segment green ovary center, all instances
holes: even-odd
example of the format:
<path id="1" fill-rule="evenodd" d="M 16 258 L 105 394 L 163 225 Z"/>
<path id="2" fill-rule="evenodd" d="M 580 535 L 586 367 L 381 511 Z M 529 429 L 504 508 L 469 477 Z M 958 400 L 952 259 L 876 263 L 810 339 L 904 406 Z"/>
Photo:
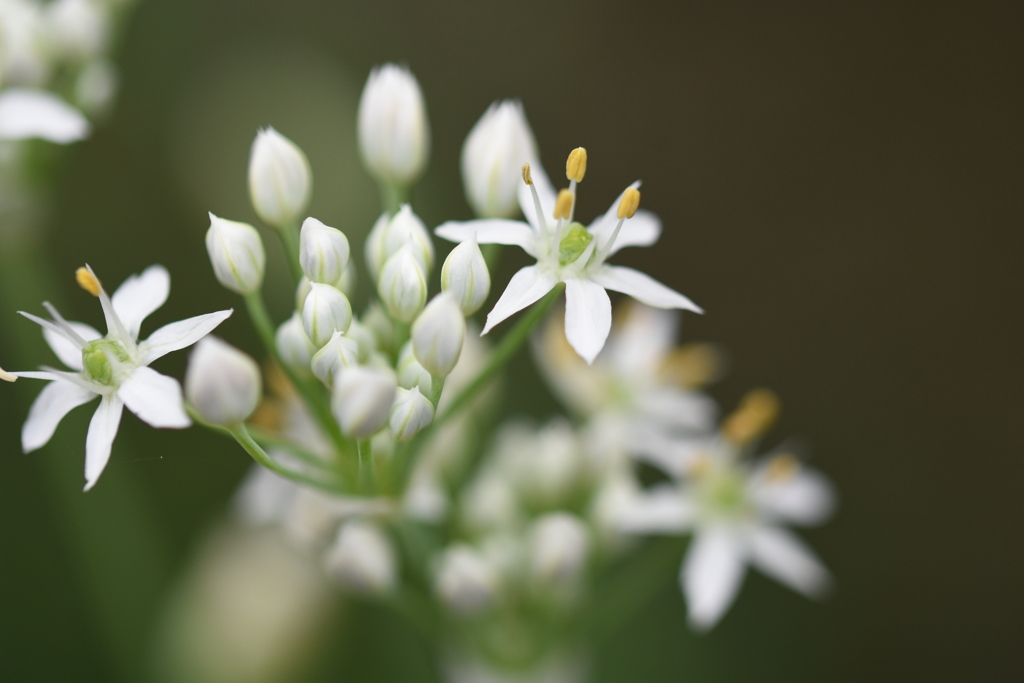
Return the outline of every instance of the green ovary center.
<path id="1" fill-rule="evenodd" d="M 103 385 L 112 386 L 129 374 L 132 368 L 128 354 L 118 342 L 105 339 L 100 339 L 88 343 L 82 350 L 83 366 L 85 373 L 89 379 Z"/>
<path id="2" fill-rule="evenodd" d="M 566 266 L 576 261 L 582 254 L 593 239 L 593 235 L 581 224 L 575 222 L 571 224 L 564 237 L 559 244 L 559 265 Z"/>
<path id="3" fill-rule="evenodd" d="M 747 509 L 748 503 L 745 482 L 743 478 L 730 472 L 720 472 L 709 475 L 701 487 L 701 494 L 706 504 L 720 514 L 731 515 L 740 515 Z"/>

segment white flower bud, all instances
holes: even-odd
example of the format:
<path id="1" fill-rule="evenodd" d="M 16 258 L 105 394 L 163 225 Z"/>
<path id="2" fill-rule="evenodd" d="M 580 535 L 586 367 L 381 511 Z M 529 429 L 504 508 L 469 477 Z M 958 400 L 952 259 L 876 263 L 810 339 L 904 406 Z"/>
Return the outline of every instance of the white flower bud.
<path id="1" fill-rule="evenodd" d="M 346 332 L 352 320 L 351 306 L 346 296 L 333 286 L 314 282 L 310 286 L 310 291 L 305 300 L 302 311 L 302 321 L 304 332 L 317 349 L 322 348 L 331 338 L 335 331 Z"/>
<path id="2" fill-rule="evenodd" d="M 407 186 L 423 172 L 429 152 L 430 134 L 423 97 L 417 79 L 405 68 L 390 63 L 372 70 L 361 96 L 358 114 L 359 145 L 364 162 L 369 172 L 381 181 Z"/>
<path id="3" fill-rule="evenodd" d="M 329 387 L 333 387 L 344 369 L 356 365 L 358 361 L 358 345 L 356 341 L 346 336 L 339 331 L 335 331 L 328 343 L 311 358 L 311 368 L 314 375 L 322 382 Z"/>
<path id="4" fill-rule="evenodd" d="M 409 242 L 386 262 L 378 282 L 378 296 L 393 318 L 406 323 L 411 322 L 423 308 L 427 293 L 427 286 L 421 266 L 414 256 L 412 243 Z"/>
<path id="5" fill-rule="evenodd" d="M 360 363 L 366 363 L 371 354 L 377 350 L 377 341 L 372 331 L 364 324 L 355 319 L 353 319 L 348 331 L 345 333 L 346 337 L 357 343 L 357 357 Z"/>
<path id="6" fill-rule="evenodd" d="M 474 233 L 470 239 L 457 245 L 449 254 L 444 263 L 441 272 L 441 291 L 450 291 L 458 301 L 463 315 L 468 317 L 477 311 L 487 299 L 490 289 L 490 277 L 488 269 Z"/>
<path id="7" fill-rule="evenodd" d="M 350 260 L 339 278 L 333 285 L 342 291 L 345 295 L 351 299 L 353 297 L 358 279 L 358 275 L 355 263 Z"/>
<path id="8" fill-rule="evenodd" d="M 546 514 L 535 522 L 530 534 L 530 569 L 534 578 L 545 584 L 564 584 L 578 577 L 587 558 L 589 547 L 589 537 L 585 524 L 575 516 L 564 512 Z"/>
<path id="9" fill-rule="evenodd" d="M 304 276 L 300 281 L 296 289 L 295 309 L 298 311 L 302 311 L 306 299 L 311 290 L 311 284 L 310 279 Z"/>
<path id="10" fill-rule="evenodd" d="M 232 426 L 242 423 L 257 409 L 261 396 L 261 375 L 258 365 L 251 357 L 230 345 L 212 336 L 206 336 L 197 343 L 190 356 L 185 378 L 185 395 L 188 402 L 207 423 L 220 426 Z"/>
<path id="11" fill-rule="evenodd" d="M 355 520 L 343 524 L 333 545 L 329 548 L 325 557 L 325 565 L 328 573 L 346 589 L 352 592 L 365 595 L 384 595 L 393 591 L 397 582 L 397 564 L 394 551 L 388 538 L 376 525 L 360 520 Z"/>
<path id="12" fill-rule="evenodd" d="M 108 113 L 118 89 L 119 81 L 118 72 L 114 64 L 105 59 L 94 59 L 81 70 L 75 82 L 74 89 L 74 100 L 79 109 L 91 117 L 103 116 Z"/>
<path id="13" fill-rule="evenodd" d="M 408 389 L 418 387 L 428 391 L 432 388 L 432 375 L 416 360 L 411 340 L 401 348 L 396 366 L 399 386 Z"/>
<path id="14" fill-rule="evenodd" d="M 310 281 L 334 286 L 338 284 L 349 261 L 350 249 L 347 237 L 339 230 L 327 226 L 317 219 L 310 217 L 303 222 L 300 234 L 300 261 L 303 272 Z"/>
<path id="15" fill-rule="evenodd" d="M 522 165 L 537 158 L 536 144 L 520 102 L 511 100 L 493 103 L 475 125 L 467 137 L 462 150 L 461 166 L 467 201 L 480 218 L 510 218 L 516 215 L 519 209 L 517 195 L 522 179 Z"/>
<path id="16" fill-rule="evenodd" d="M 311 193 L 311 172 L 308 160 L 302 150 L 290 140 L 279 133 L 272 126 L 258 132 L 251 148 L 248 176 L 250 196 L 253 207 L 260 219 L 270 226 L 280 228 L 296 222 L 308 206 Z"/>
<path id="17" fill-rule="evenodd" d="M 433 404 L 423 395 L 417 386 L 410 390 L 399 388 L 389 418 L 389 427 L 396 441 L 408 441 L 433 420 L 434 412 Z"/>
<path id="18" fill-rule="evenodd" d="M 375 223 L 367 237 L 365 245 L 366 261 L 375 279 L 377 279 L 385 262 L 412 240 L 414 254 L 425 274 L 429 273 L 434 264 L 434 250 L 430 235 L 421 219 L 414 213 L 408 204 L 403 204 L 393 218 L 384 213 Z"/>
<path id="19" fill-rule="evenodd" d="M 375 340 L 375 348 L 386 350 L 392 350 L 395 339 L 395 325 L 378 301 L 374 301 L 369 304 L 360 322 L 370 331 Z"/>
<path id="20" fill-rule="evenodd" d="M 46 5 L 46 41 L 52 56 L 65 59 L 85 61 L 100 54 L 105 48 L 109 38 L 109 20 L 101 4 L 92 0 L 56 0 Z"/>
<path id="21" fill-rule="evenodd" d="M 333 412 L 344 433 L 353 438 L 365 438 L 373 434 L 387 423 L 396 393 L 397 385 L 393 373 L 384 369 L 360 366 L 346 368 L 334 389 L 332 404 Z"/>
<path id="22" fill-rule="evenodd" d="M 304 331 L 301 317 L 297 311 L 278 328 L 275 337 L 275 343 L 282 362 L 292 369 L 302 374 L 309 374 L 312 357 L 316 350 Z"/>
<path id="23" fill-rule="evenodd" d="M 225 287 L 243 295 L 252 293 L 259 289 L 262 283 L 265 265 L 265 253 L 259 233 L 249 224 L 220 218 L 210 213 L 211 224 L 206 235 L 206 247 L 217 279 Z"/>
<path id="24" fill-rule="evenodd" d="M 458 544 L 447 548 L 438 560 L 434 586 L 435 592 L 440 600 L 454 613 L 462 615 L 469 615 L 483 611 L 494 602 L 497 592 L 497 578 L 492 569 L 476 550 L 464 544 Z"/>
<path id="25" fill-rule="evenodd" d="M 421 365 L 435 377 L 447 377 L 459 359 L 466 332 L 465 320 L 454 296 L 449 292 L 443 292 L 432 299 L 412 325 L 411 332 L 414 354 Z"/>

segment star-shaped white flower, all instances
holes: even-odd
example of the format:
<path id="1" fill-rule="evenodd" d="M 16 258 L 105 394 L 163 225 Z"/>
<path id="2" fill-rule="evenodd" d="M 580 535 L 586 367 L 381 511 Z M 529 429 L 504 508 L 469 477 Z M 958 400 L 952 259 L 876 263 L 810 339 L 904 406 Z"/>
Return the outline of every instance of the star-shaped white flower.
<path id="1" fill-rule="evenodd" d="M 569 188 L 557 193 L 539 165 L 526 164 L 523 169 L 524 185 L 520 186 L 519 205 L 528 222 L 500 219 L 485 219 L 462 222 L 448 221 L 435 230 L 437 236 L 456 242 L 468 241 L 475 233 L 478 242 L 520 246 L 538 262 L 523 268 L 515 274 L 487 319 L 483 334 L 510 316 L 539 300 L 561 282 L 566 284 L 565 330 L 568 342 L 590 364 L 602 349 L 611 327 L 611 304 L 606 290 L 619 291 L 653 307 L 685 309 L 700 313 L 701 309 L 686 297 L 633 268 L 607 265 L 605 261 L 624 246 L 648 246 L 657 241 L 661 230 L 660 220 L 652 213 L 638 210 L 640 181 L 627 188 L 605 213 L 586 227 L 573 221 L 577 181 L 582 180 L 586 165 L 586 152 L 581 147 L 571 154 L 567 163 L 567 177 L 571 180 Z"/>
<path id="2" fill-rule="evenodd" d="M 169 293 L 170 279 L 165 267 L 157 265 L 127 280 L 109 298 L 90 267 L 81 268 L 76 275 L 81 286 L 100 299 L 108 330 L 105 337 L 87 324 L 66 321 L 51 304 L 43 304 L 54 320 L 46 320 L 27 313 L 20 313 L 44 328 L 44 337 L 57 356 L 72 371 L 63 371 L 44 367 L 42 371 L 9 373 L 13 376 L 50 380 L 33 404 L 22 431 L 22 445 L 26 453 L 42 447 L 50 440 L 62 418 L 72 409 L 99 396 L 101 400 L 90 424 L 86 442 L 85 491 L 96 483 L 108 460 L 124 406 L 153 427 L 186 428 L 192 423 L 183 409 L 182 391 L 178 382 L 149 368 L 152 362 L 168 353 L 194 344 L 231 315 L 231 310 L 197 316 L 161 327 L 144 341 L 137 341 L 142 321 L 165 302 Z"/>

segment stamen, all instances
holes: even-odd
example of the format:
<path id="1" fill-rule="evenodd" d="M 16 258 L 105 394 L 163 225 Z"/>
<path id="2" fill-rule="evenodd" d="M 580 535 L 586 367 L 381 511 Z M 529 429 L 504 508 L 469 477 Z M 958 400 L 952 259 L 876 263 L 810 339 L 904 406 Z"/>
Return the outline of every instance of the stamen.
<path id="1" fill-rule="evenodd" d="M 76 272 L 76 278 L 81 286 L 92 294 L 92 289 L 83 284 L 83 280 L 88 283 L 95 284 L 97 291 L 95 295 L 99 298 L 107 325 L 108 337 L 113 336 L 120 341 L 131 357 L 135 357 L 136 348 L 135 339 L 130 335 L 114 309 L 110 298 L 102 287 L 98 278 L 90 266 L 87 264 Z M 81 274 L 84 269 L 85 275 Z"/>
<path id="2" fill-rule="evenodd" d="M 527 161 L 522 167 L 522 177 L 525 184 L 533 186 L 533 184 L 530 165 Z"/>
<path id="3" fill-rule="evenodd" d="M 631 187 L 626 189 L 619 204 L 617 215 L 619 219 L 623 219 L 632 218 L 635 214 L 639 206 L 640 198 L 640 192 L 636 189 Z"/>
<path id="4" fill-rule="evenodd" d="M 587 160 L 587 153 L 585 148 L 581 147 L 573 150 L 568 157 L 566 164 L 566 173 L 567 179 L 579 182 L 583 180 L 586 170 Z"/>
<path id="5" fill-rule="evenodd" d="M 572 192 L 566 189 L 562 189 L 559 193 L 556 201 L 553 215 L 555 219 L 569 219 L 571 213 L 574 196 Z"/>
<path id="6" fill-rule="evenodd" d="M 71 337 L 78 345 L 84 347 L 87 343 L 62 316 L 50 302 L 43 302 L 44 307 L 56 323 L 66 331 L 67 335 Z"/>
<path id="7" fill-rule="evenodd" d="M 18 379 L 16 376 L 4 371 L 2 367 L 0 367 L 0 380 L 1 380 L 13 383 Z"/>
<path id="8" fill-rule="evenodd" d="M 739 406 L 732 414 L 727 417 L 722 426 L 722 432 L 725 437 L 734 443 L 742 445 L 750 442 L 764 434 L 777 419 L 780 409 L 780 403 L 778 397 L 768 389 L 758 389 L 750 392 L 744 397 Z"/>
<path id="9" fill-rule="evenodd" d="M 791 454 L 785 453 L 776 456 L 769 462 L 766 473 L 767 479 L 775 483 L 782 483 L 792 478 L 798 471 L 800 467 L 799 461 Z"/>
<path id="10" fill-rule="evenodd" d="M 19 314 L 28 319 L 58 335 L 63 337 L 72 343 L 77 345 L 84 346 L 84 340 L 80 345 L 78 340 L 82 339 L 76 335 L 72 336 L 73 331 L 62 327 L 54 322 L 47 320 L 26 312 L 18 311 Z"/>
<path id="11" fill-rule="evenodd" d="M 548 228 L 545 220 L 538 193 L 533 183 L 532 176 L 530 170 L 530 165 L 527 161 L 522 168 L 523 180 L 529 186 L 533 200 L 535 212 L 541 231 L 546 234 L 548 233 Z"/>
<path id="12" fill-rule="evenodd" d="M 95 297 L 99 297 L 102 290 L 102 286 L 92 270 L 88 266 L 84 266 L 77 269 L 75 274 L 76 280 L 80 287 L 91 294 Z"/>

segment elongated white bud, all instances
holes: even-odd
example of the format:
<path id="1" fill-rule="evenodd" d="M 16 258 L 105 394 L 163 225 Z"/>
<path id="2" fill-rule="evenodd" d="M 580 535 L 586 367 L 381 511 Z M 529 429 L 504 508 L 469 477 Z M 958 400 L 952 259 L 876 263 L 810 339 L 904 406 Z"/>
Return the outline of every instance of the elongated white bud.
<path id="1" fill-rule="evenodd" d="M 257 231 L 249 224 L 220 218 L 210 213 L 211 224 L 205 238 L 207 250 L 216 277 L 224 287 L 241 294 L 251 294 L 259 289 L 263 280 L 265 264 L 265 254 L 261 239 Z"/>
<path id="2" fill-rule="evenodd" d="M 329 387 L 333 387 L 337 382 L 340 375 L 345 368 L 357 365 L 359 352 L 357 342 L 336 330 L 326 345 L 314 354 L 311 360 L 311 368 L 314 375 L 322 382 Z"/>
<path id="3" fill-rule="evenodd" d="M 414 255 L 414 249 L 410 241 L 386 262 L 378 282 L 378 296 L 392 317 L 406 323 L 411 322 L 423 308 L 427 293 L 427 286 L 422 268 Z"/>
<path id="4" fill-rule="evenodd" d="M 325 564 L 328 574 L 348 591 L 365 595 L 384 595 L 393 591 L 397 582 L 397 564 L 392 544 L 385 534 L 374 524 L 359 519 L 342 524 L 336 539 L 325 555 Z"/>
<path id="5" fill-rule="evenodd" d="M 406 68 L 391 64 L 386 64 L 372 71 L 362 93 L 359 105 L 358 118 L 359 143 L 364 163 L 371 174 L 382 181 L 405 186 L 415 180 L 423 171 L 429 154 L 430 134 L 423 97 L 417 80 Z"/>
<path id="6" fill-rule="evenodd" d="M 256 214 L 267 224 L 277 228 L 296 223 L 308 206 L 311 193 L 311 172 L 308 160 L 302 150 L 290 140 L 279 133 L 272 126 L 259 131 L 252 145 L 249 164 L 248 180 L 251 201 Z"/>
<path id="7" fill-rule="evenodd" d="M 457 245 L 449 254 L 444 263 L 441 272 L 441 286 L 442 290 L 453 294 L 459 303 L 463 315 L 468 317 L 477 311 L 487 299 L 490 289 L 490 277 L 488 269 L 474 233 L 470 239 Z"/>
<path id="8" fill-rule="evenodd" d="M 261 375 L 258 365 L 251 357 L 232 346 L 212 336 L 207 336 L 198 342 L 190 355 L 184 383 L 185 395 L 188 402 L 206 423 L 221 426 L 232 426 L 244 422 L 257 408 L 261 395 Z"/>
<path id="9" fill-rule="evenodd" d="M 411 332 L 414 354 L 421 365 L 435 377 L 445 377 L 451 372 L 459 358 L 466 333 L 465 320 L 454 296 L 449 292 L 443 292 L 432 299 L 412 325 Z"/>
<path id="10" fill-rule="evenodd" d="M 314 282 L 310 286 L 310 291 L 305 300 L 302 311 L 302 321 L 304 332 L 317 349 L 322 348 L 336 331 L 346 332 L 352 320 L 352 309 L 347 297 L 333 286 Z"/>
<path id="11" fill-rule="evenodd" d="M 498 583 L 496 575 L 481 555 L 471 547 L 463 544 L 458 544 L 447 548 L 438 560 L 435 578 L 434 589 L 439 599 L 453 612 L 460 615 L 469 615 L 483 611 L 493 603 L 497 595 Z"/>
<path id="12" fill-rule="evenodd" d="M 385 369 L 373 367 L 358 366 L 346 368 L 334 388 L 332 403 L 333 412 L 343 432 L 351 438 L 365 438 L 373 434 L 387 423 L 396 393 L 397 386 L 394 374 Z"/>
<path id="13" fill-rule="evenodd" d="M 414 254 L 426 275 L 431 271 L 434 261 L 434 250 L 430 235 L 421 219 L 414 213 L 408 204 L 404 204 L 394 216 L 389 218 L 387 214 L 383 214 L 375 223 L 365 242 L 366 261 L 375 279 L 377 279 L 385 262 L 412 240 Z"/>
<path id="14" fill-rule="evenodd" d="M 432 376 L 417 360 L 414 353 L 411 340 L 401 348 L 396 366 L 399 386 L 408 389 L 420 386 L 423 390 L 430 391 L 432 384 Z"/>
<path id="15" fill-rule="evenodd" d="M 561 512 L 544 515 L 536 521 L 530 533 L 530 569 L 534 578 L 545 584 L 556 584 L 563 585 L 574 580 L 579 576 L 587 557 L 589 546 L 589 535 L 583 522 L 573 515 Z"/>
<path id="16" fill-rule="evenodd" d="M 519 212 L 517 195 L 522 176 L 522 165 L 537 158 L 536 144 L 520 102 L 511 100 L 493 103 L 474 126 L 467 137 L 462 150 L 461 167 L 467 201 L 477 216 L 484 218 L 511 218 Z"/>
<path id="17" fill-rule="evenodd" d="M 410 390 L 399 388 L 389 418 L 389 426 L 392 434 L 396 441 L 408 441 L 433 420 L 434 412 L 433 404 L 423 395 L 417 386 Z"/>
<path id="18" fill-rule="evenodd" d="M 310 365 L 312 357 L 316 350 L 304 331 L 301 317 L 297 311 L 278 328 L 275 337 L 275 343 L 282 362 L 301 374 L 309 375 Z"/>
<path id="19" fill-rule="evenodd" d="M 341 231 L 327 226 L 317 219 L 310 217 L 303 222 L 300 235 L 300 263 L 305 276 L 312 282 L 337 286 L 349 262 L 350 250 L 348 239 Z"/>

